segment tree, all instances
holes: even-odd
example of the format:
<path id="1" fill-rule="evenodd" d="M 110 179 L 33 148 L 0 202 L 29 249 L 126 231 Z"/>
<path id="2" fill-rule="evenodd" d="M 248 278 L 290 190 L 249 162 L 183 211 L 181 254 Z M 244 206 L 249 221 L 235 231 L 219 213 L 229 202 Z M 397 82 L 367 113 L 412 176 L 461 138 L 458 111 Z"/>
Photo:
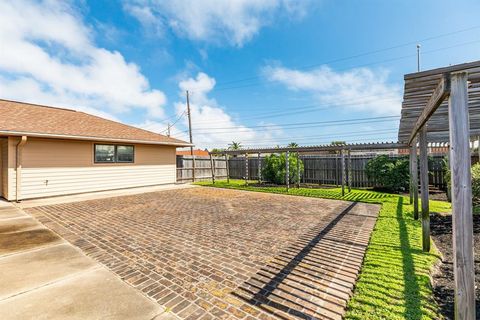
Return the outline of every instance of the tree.
<path id="1" fill-rule="evenodd" d="M 346 141 L 332 141 L 330 144 L 333 146 L 342 146 L 347 144 Z"/>
<path id="2" fill-rule="evenodd" d="M 228 149 L 231 150 L 238 150 L 242 148 L 241 143 L 242 142 L 238 142 L 232 141 L 231 145 L 230 143 Z"/>
<path id="3" fill-rule="evenodd" d="M 288 144 L 287 147 L 290 148 L 294 148 L 299 146 L 296 142 L 292 142 Z"/>

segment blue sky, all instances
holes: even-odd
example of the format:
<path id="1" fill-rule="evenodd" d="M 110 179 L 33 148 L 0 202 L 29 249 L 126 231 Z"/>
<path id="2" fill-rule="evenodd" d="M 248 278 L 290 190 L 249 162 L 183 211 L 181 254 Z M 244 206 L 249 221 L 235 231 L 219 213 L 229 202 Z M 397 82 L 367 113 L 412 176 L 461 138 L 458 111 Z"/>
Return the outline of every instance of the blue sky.
<path id="1" fill-rule="evenodd" d="M 74 108 L 165 134 L 168 121 L 174 124 L 171 135 L 186 140 L 185 90 L 191 91 L 191 98 L 194 141 L 199 147 L 226 147 L 232 140 L 241 142 L 245 146 L 267 146 L 284 145 L 292 141 L 305 145 L 328 143 L 333 140 L 356 142 L 395 140 L 402 94 L 403 74 L 416 71 L 416 42 L 421 44 L 421 67 L 427 69 L 480 59 L 480 2 L 474 1 L 412 1 L 293 1 L 282 0 L 194 1 L 144 0 L 57 2 L 52 1 L 6 1 L 0 3 L 0 98 Z"/>

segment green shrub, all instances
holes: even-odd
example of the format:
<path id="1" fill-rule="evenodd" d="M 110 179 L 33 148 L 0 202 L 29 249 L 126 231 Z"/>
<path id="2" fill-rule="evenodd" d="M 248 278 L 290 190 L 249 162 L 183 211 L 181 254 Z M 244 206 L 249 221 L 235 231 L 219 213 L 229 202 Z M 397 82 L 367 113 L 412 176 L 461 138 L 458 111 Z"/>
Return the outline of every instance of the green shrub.
<path id="1" fill-rule="evenodd" d="M 392 192 L 404 191 L 408 189 L 409 183 L 409 162 L 404 158 L 391 158 L 386 155 L 380 155 L 370 160 L 366 166 L 366 173 L 368 178 L 374 181 L 375 187 Z"/>
<path id="2" fill-rule="evenodd" d="M 262 172 L 262 178 L 263 180 L 277 184 L 285 184 L 286 168 L 286 157 L 285 153 L 279 154 L 272 154 L 266 157 L 263 165 Z M 298 181 L 297 166 L 297 161 L 299 161 L 300 168 L 300 172 L 303 172 L 303 164 L 301 160 L 294 154 L 289 154 L 289 179 L 290 183 L 294 183 Z"/>
<path id="3" fill-rule="evenodd" d="M 480 163 L 476 163 L 478 164 L 473 165 L 471 170 L 472 178 L 472 193 L 473 201 L 476 205 L 480 204 Z"/>

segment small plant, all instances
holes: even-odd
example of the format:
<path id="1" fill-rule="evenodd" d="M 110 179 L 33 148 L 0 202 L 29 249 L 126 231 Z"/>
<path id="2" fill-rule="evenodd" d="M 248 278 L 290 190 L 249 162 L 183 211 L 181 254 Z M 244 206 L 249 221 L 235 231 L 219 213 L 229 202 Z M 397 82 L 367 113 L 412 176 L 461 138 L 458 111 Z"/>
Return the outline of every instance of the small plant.
<path id="1" fill-rule="evenodd" d="M 404 158 L 391 158 L 386 155 L 380 155 L 369 161 L 366 166 L 366 173 L 368 178 L 374 181 L 375 187 L 381 189 L 391 192 L 398 192 L 407 190 L 409 185 L 409 162 Z"/>
<path id="2" fill-rule="evenodd" d="M 285 184 L 286 170 L 286 156 L 284 152 L 280 154 L 272 154 L 265 158 L 265 162 L 262 169 L 262 176 L 264 180 L 277 184 Z M 299 161 L 300 171 L 302 173 L 304 168 L 302 161 L 298 159 L 297 155 L 293 154 L 289 154 L 289 182 L 293 183 L 297 182 L 299 178 L 297 171 L 297 161 Z"/>

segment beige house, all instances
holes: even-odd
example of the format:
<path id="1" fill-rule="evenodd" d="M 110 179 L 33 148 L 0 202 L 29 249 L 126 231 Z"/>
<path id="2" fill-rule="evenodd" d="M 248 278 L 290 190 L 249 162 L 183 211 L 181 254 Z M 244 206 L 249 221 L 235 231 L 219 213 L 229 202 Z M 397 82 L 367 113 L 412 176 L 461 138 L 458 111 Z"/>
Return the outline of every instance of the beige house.
<path id="1" fill-rule="evenodd" d="M 0 195 L 8 200 L 18 200 L 89 192 L 176 183 L 176 148 L 191 145 L 186 142 L 74 110 L 58 108 L 4 100 L 0 100 Z"/>

